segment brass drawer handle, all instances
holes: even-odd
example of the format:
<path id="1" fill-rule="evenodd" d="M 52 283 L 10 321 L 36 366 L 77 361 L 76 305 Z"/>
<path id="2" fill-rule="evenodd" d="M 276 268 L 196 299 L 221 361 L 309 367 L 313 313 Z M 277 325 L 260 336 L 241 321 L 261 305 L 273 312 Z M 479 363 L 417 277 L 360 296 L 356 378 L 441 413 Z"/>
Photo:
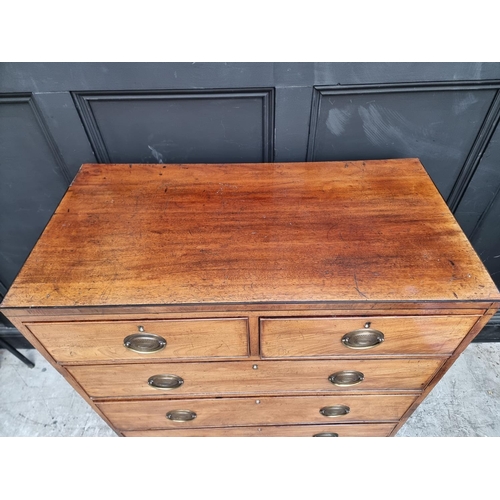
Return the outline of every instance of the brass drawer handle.
<path id="1" fill-rule="evenodd" d="M 337 417 L 346 415 L 350 412 L 350 408 L 348 406 L 344 405 L 332 405 L 334 406 L 329 406 L 321 408 L 320 411 L 321 414 L 326 417 Z"/>
<path id="2" fill-rule="evenodd" d="M 143 354 L 155 353 L 164 349 L 167 344 L 166 340 L 162 337 L 154 334 L 146 333 L 139 333 L 127 336 L 124 340 L 124 346 L 128 349 L 135 352 Z"/>
<path id="3" fill-rule="evenodd" d="M 352 331 L 347 333 L 342 337 L 341 341 L 343 345 L 351 349 L 370 349 L 375 347 L 380 344 L 384 341 L 384 335 L 381 331 L 369 328 L 365 328 Z"/>
<path id="4" fill-rule="evenodd" d="M 152 387 L 156 389 L 167 390 L 172 390 L 181 387 L 184 382 L 182 378 L 176 375 L 168 374 L 160 374 L 152 376 L 148 379 L 148 384 Z"/>
<path id="5" fill-rule="evenodd" d="M 190 410 L 171 410 L 173 411 L 169 411 L 166 415 L 166 418 L 174 422 L 185 422 L 193 420 L 197 417 L 196 413 Z"/>
<path id="6" fill-rule="evenodd" d="M 364 374 L 358 371 L 349 370 L 345 370 L 334 373 L 329 376 L 328 380 L 333 384 L 337 386 L 343 387 L 348 386 L 352 386 L 356 385 L 360 383 L 364 380 Z"/>
<path id="7" fill-rule="evenodd" d="M 336 433 L 330 432 L 325 432 L 321 433 L 318 433 L 313 435 L 313 437 L 338 437 L 340 436 Z"/>

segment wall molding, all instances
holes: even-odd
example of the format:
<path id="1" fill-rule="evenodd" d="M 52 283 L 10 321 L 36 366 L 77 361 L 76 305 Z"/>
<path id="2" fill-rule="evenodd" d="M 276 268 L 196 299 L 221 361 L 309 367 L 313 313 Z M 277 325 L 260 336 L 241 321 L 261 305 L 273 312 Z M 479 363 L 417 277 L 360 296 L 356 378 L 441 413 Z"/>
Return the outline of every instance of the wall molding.
<path id="1" fill-rule="evenodd" d="M 478 218 L 473 228 L 470 233 L 469 238 L 472 242 L 477 232 L 481 227 L 484 221 L 490 210 L 497 198 L 500 194 L 500 183 L 496 188 L 494 192 L 490 197 L 488 203 Z M 489 132 L 487 144 L 485 146 L 482 150 L 476 165 L 475 164 L 475 168 L 477 168 L 485 151 L 489 143 L 491 138 L 495 132 L 500 122 L 500 92 L 498 92 L 496 97 L 498 102 L 496 108 L 493 110 L 495 114 L 494 119 L 492 119 L 492 124 L 491 129 L 487 132 Z"/>
<path id="2" fill-rule="evenodd" d="M 0 105 L 4 103 L 11 103 L 28 104 L 34 116 L 36 122 L 53 156 L 57 166 L 62 176 L 65 180 L 68 187 L 73 179 L 55 141 L 46 124 L 42 114 L 38 108 L 35 101 L 35 96 L 32 94 L 0 94 Z"/>
<path id="3" fill-rule="evenodd" d="M 219 99 L 250 98 L 262 98 L 263 140 L 262 162 L 273 162 L 275 150 L 275 133 L 274 129 L 275 111 L 275 93 L 274 88 L 261 88 L 259 89 L 234 89 L 224 90 L 220 89 L 202 90 L 166 90 L 102 92 L 71 92 L 73 99 L 95 155 L 99 163 L 111 163 L 110 155 L 107 150 L 99 127 L 91 106 L 91 102 L 108 101 L 136 101 L 140 100 Z"/>
<path id="4" fill-rule="evenodd" d="M 315 143 L 322 98 L 331 96 L 381 94 L 424 92 L 432 92 L 486 90 L 497 90 L 496 94 L 479 130 L 477 135 L 447 199 L 448 205 L 453 213 L 457 208 L 479 164 L 481 158 L 488 145 L 494 130 L 500 118 L 500 80 L 491 80 L 482 82 L 474 81 L 464 81 L 424 82 L 401 84 L 382 84 L 338 86 L 314 86 L 311 110 L 310 126 L 306 161 L 314 161 L 315 155 Z"/>
<path id="5" fill-rule="evenodd" d="M 488 146 L 498 124 L 500 120 L 500 91 L 497 91 L 489 110 L 486 116 L 465 162 L 447 199 L 447 203 L 453 213 L 456 211 L 478 167 L 482 157 Z"/>

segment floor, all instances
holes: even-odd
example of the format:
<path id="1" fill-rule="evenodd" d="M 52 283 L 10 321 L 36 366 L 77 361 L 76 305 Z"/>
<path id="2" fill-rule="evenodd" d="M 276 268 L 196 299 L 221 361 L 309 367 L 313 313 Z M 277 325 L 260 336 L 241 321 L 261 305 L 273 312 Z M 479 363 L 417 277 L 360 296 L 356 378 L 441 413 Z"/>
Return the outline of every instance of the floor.
<path id="1" fill-rule="evenodd" d="M 0 436 L 115 436 L 114 432 L 96 415 L 84 401 L 44 359 L 34 350 L 21 351 L 36 364 L 35 368 L 29 369 L 6 351 L 0 349 Z M 500 436 L 500 343 L 494 344 L 471 344 L 399 432 L 397 436 Z"/>

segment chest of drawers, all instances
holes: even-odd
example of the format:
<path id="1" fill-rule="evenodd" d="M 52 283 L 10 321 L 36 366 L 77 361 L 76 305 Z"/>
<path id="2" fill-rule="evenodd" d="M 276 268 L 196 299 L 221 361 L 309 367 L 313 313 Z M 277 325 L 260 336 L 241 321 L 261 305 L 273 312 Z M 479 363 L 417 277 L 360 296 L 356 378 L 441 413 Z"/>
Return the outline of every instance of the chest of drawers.
<path id="1" fill-rule="evenodd" d="M 500 294 L 418 159 L 368 161 L 268 164 L 189 165 L 83 165 L 4 300 L 1 310 L 120 436 L 393 436 L 499 307 Z"/>

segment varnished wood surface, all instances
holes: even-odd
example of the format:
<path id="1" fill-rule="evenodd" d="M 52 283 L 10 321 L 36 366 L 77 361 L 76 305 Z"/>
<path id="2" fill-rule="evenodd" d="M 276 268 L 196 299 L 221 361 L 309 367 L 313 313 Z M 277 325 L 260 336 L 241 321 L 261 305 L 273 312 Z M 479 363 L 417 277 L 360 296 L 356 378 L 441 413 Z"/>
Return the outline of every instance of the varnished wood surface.
<path id="1" fill-rule="evenodd" d="M 46 323 L 26 324 L 55 359 L 60 363 L 82 362 L 166 359 L 184 359 L 218 357 L 245 357 L 249 355 L 248 334 L 248 322 L 246 318 L 222 318 L 220 319 L 194 319 L 155 321 L 134 320 L 130 321 L 98 322 Z M 167 346 L 160 351 L 152 353 L 138 353 L 124 347 L 124 337 L 138 333 L 141 325 L 145 332 L 160 336 L 166 340 Z"/>
<path id="2" fill-rule="evenodd" d="M 161 401 L 146 401 L 102 402 L 96 404 L 118 430 L 128 430 L 214 427 L 237 426 L 299 424 L 324 424 L 348 422 L 361 422 L 378 421 L 382 422 L 397 421 L 403 414 L 415 399 L 414 395 L 344 395 L 340 396 L 276 397 L 169 400 Z M 166 418 L 166 412 L 180 409 L 193 411 L 198 415 L 194 420 L 186 422 L 174 422 Z M 333 405 L 347 405 L 351 409 L 347 415 L 330 418 L 319 413 L 321 408 Z"/>
<path id="3" fill-rule="evenodd" d="M 270 358 L 297 357 L 352 356 L 364 357 L 386 355 L 398 355 L 433 354 L 450 355 L 481 316 L 447 316 L 369 317 L 341 318 L 261 318 L 261 356 Z M 384 333 L 384 341 L 380 344 L 368 349 L 357 350 L 346 347 L 341 340 L 345 333 L 363 328 L 366 323 L 370 323 L 370 328 Z"/>
<path id="4" fill-rule="evenodd" d="M 360 301 L 500 301 L 498 291 L 418 159 L 348 162 L 215 165 L 84 165 L 81 169 L 4 300 L 3 307 L 33 307 L 167 304 Z"/>
<path id="5" fill-rule="evenodd" d="M 143 365 L 118 364 L 95 366 L 80 366 L 68 367 L 68 371 L 76 378 L 89 395 L 95 398 L 148 396 L 157 398 L 163 396 L 168 398 L 240 395 L 259 395 L 309 393 L 324 394 L 354 391 L 385 390 L 394 391 L 408 390 L 421 391 L 443 363 L 444 359 L 395 359 L 390 360 L 282 361 L 261 361 L 186 363 L 158 363 Z M 332 374 L 344 370 L 356 370 L 364 374 L 364 380 L 357 385 L 342 387 L 333 385 L 327 378 Z M 147 383 L 150 377 L 159 374 L 175 375 L 182 378 L 184 382 L 180 387 L 172 390 L 163 390 L 152 387 Z"/>
<path id="6" fill-rule="evenodd" d="M 122 433 L 128 437 L 311 437 L 318 433 L 330 432 L 338 434 L 338 437 L 384 437 L 388 436 L 394 427 L 394 424 L 339 424 L 335 425 L 313 425 L 291 426 L 235 427 L 230 428 L 184 429 L 156 430 L 148 431 L 126 431 Z"/>

